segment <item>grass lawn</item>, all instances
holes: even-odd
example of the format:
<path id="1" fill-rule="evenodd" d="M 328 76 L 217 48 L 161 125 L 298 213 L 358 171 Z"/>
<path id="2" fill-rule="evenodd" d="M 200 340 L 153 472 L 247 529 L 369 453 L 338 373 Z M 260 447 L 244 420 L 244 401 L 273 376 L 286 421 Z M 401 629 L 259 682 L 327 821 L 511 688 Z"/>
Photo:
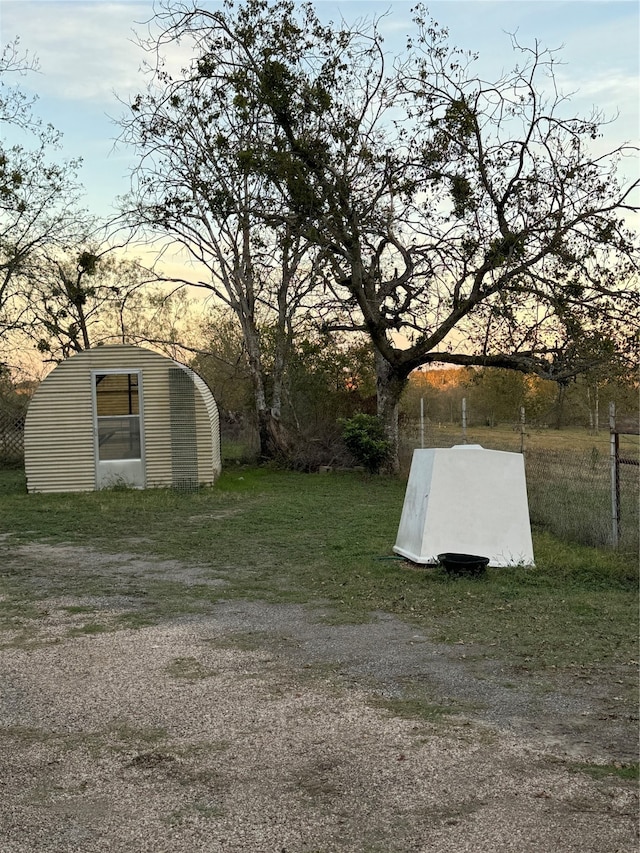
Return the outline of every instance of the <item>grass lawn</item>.
<path id="1" fill-rule="evenodd" d="M 148 624 L 183 613 L 200 612 L 212 601 L 223 598 L 254 598 L 284 602 L 330 602 L 337 621 L 367 619 L 369 612 L 382 609 L 419 624 L 435 641 L 475 644 L 518 667 L 531 670 L 609 671 L 635 664 L 638 658 L 638 561 L 623 554 L 566 544 L 540 530 L 534 530 L 535 569 L 490 569 L 482 579 L 452 579 L 439 569 L 416 568 L 392 555 L 405 490 L 404 480 L 356 474 L 311 475 L 237 466 L 225 472 L 215 487 L 184 495 L 167 490 L 108 491 L 80 494 L 26 495 L 22 472 L 0 471 L 0 530 L 6 544 L 61 543 L 199 565 L 207 577 L 224 579 L 224 586 L 194 583 L 186 573 L 184 583 L 125 575 L 88 572 L 77 578 L 18 572 L 0 566 L 0 624 L 15 624 L 22 614 L 37 612 L 38 602 L 54 595 L 111 595 L 138 592 L 141 603 L 121 624 Z"/>

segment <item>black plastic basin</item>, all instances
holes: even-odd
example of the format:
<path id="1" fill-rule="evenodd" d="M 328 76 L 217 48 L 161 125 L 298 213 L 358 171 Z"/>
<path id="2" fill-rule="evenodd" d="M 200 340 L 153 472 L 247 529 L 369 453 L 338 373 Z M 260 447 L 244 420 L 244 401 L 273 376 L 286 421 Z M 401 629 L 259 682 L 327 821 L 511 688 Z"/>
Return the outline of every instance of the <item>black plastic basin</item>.
<path id="1" fill-rule="evenodd" d="M 458 553 L 454 553 L 447 552 L 438 555 L 438 560 L 448 573 L 455 574 L 478 575 L 484 573 L 490 559 L 482 556 Z"/>

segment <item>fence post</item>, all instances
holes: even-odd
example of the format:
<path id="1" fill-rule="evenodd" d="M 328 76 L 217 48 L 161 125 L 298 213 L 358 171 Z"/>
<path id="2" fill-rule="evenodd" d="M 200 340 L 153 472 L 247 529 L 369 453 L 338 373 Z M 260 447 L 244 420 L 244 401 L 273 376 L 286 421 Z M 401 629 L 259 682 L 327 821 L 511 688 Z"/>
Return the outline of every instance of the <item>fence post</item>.
<path id="1" fill-rule="evenodd" d="M 612 400 L 609 405 L 610 448 L 611 491 L 612 533 L 612 544 L 615 549 L 619 544 L 619 527 L 620 519 L 619 496 L 618 437 L 616 430 L 616 413 L 615 404 Z"/>
<path id="2" fill-rule="evenodd" d="M 524 455 L 525 426 L 525 408 L 523 405 L 520 409 L 520 453 Z"/>
<path id="3" fill-rule="evenodd" d="M 462 438 L 463 444 L 467 444 L 467 432 L 466 434 L 467 425 L 466 398 L 462 397 Z"/>
<path id="4" fill-rule="evenodd" d="M 420 439 L 421 443 L 420 444 L 421 448 L 424 448 L 424 398 L 421 397 L 420 402 Z"/>

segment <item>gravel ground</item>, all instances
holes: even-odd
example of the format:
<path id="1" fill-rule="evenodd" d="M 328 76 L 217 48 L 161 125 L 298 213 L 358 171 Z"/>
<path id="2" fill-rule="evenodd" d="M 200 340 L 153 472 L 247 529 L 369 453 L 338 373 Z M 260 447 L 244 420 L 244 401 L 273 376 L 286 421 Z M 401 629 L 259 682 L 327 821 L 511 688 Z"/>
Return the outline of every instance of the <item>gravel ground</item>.
<path id="1" fill-rule="evenodd" d="M 361 625 L 330 625 L 326 609 L 231 600 L 212 605 L 208 613 L 135 630 L 69 637 L 69 628 L 87 618 L 66 608 L 89 603 L 109 619 L 126 610 L 128 601 L 62 599 L 46 602 L 48 613 L 37 620 L 38 644 L 12 643 L 8 633 L 0 650 L 0 853 L 101 853 L 105 851 L 165 853 L 347 853 L 503 853 L 636 853 L 638 848 L 637 785 L 612 775 L 596 780 L 578 767 L 637 760 L 637 725 L 627 701 L 610 685 L 553 684 L 507 672 L 499 661 L 486 660 L 472 649 L 432 644 L 422 632 L 384 613 Z M 417 696 L 431 712 L 411 718 L 393 716 L 394 702 Z M 13 551 L 14 568 L 21 559 L 71 560 L 69 550 Z M 103 565 L 117 571 L 117 555 L 110 555 Z M 166 575 L 179 568 L 165 564 Z"/>

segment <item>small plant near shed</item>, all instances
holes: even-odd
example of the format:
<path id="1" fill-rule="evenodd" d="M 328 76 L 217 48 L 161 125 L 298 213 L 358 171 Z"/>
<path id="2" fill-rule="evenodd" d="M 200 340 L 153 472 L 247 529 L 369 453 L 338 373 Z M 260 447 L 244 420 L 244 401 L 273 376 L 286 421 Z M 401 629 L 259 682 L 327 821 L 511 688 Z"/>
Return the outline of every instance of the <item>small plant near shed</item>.
<path id="1" fill-rule="evenodd" d="M 391 444 L 386 435 L 383 423 L 377 416 L 360 413 L 351 418 L 341 420 L 340 423 L 343 429 L 343 439 L 347 447 L 358 462 L 371 474 L 376 474 L 389 459 L 391 454 Z"/>

